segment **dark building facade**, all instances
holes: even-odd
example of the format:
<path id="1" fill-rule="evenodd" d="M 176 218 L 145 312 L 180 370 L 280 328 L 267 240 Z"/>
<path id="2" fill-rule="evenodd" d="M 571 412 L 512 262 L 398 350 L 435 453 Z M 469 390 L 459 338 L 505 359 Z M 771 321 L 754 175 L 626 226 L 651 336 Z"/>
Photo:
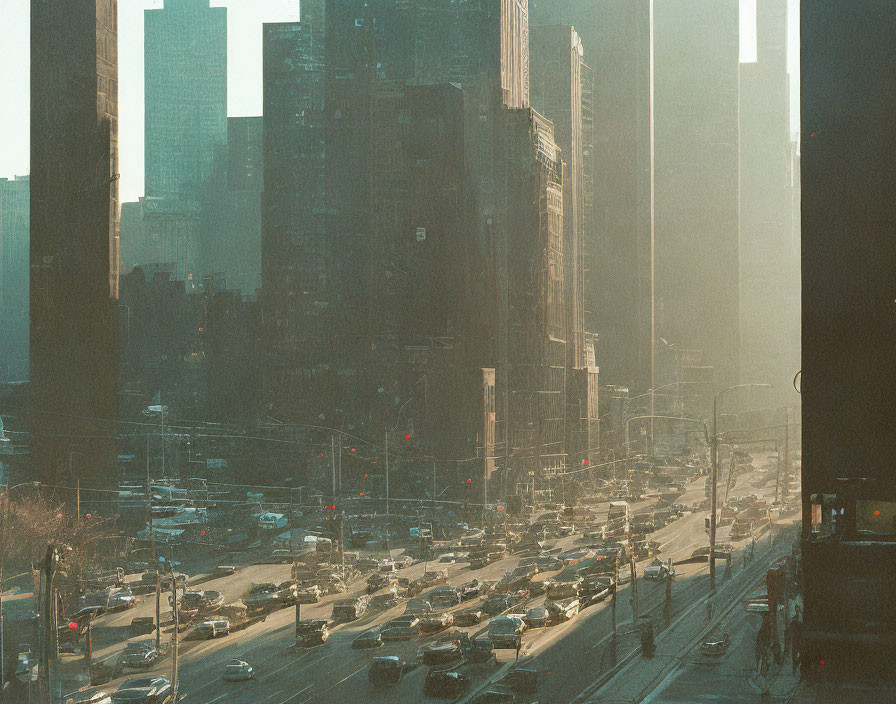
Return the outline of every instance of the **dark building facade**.
<path id="1" fill-rule="evenodd" d="M 118 398 L 118 234 L 117 5 L 116 0 L 83 0 L 60 7 L 35 0 L 31 5 L 31 170 L 30 305 L 31 450 L 35 478 L 62 485 L 79 477 L 82 488 L 115 484 L 115 445 Z"/>
<path id="2" fill-rule="evenodd" d="M 12 180 L 0 178 L 0 361 L 0 381 L 22 381 L 28 378 L 28 336 L 30 183 L 29 176 L 17 176 Z"/>
<path id="3" fill-rule="evenodd" d="M 806 0 L 801 5 L 802 361 L 801 390 L 803 430 L 802 447 L 803 536 L 802 561 L 804 616 L 802 659 L 808 669 L 857 674 L 870 668 L 890 678 L 896 618 L 892 606 L 896 597 L 896 476 L 892 470 L 896 451 L 896 408 L 892 402 L 896 381 L 892 352 L 896 339 L 893 317 L 896 220 L 896 136 L 890 126 L 896 106 L 896 86 L 891 79 L 893 66 L 892 39 L 896 23 L 891 2 L 867 0 L 843 4 Z"/>
<path id="4" fill-rule="evenodd" d="M 744 381 L 772 382 L 775 395 L 782 405 L 792 402 L 791 380 L 800 367 L 799 338 L 799 238 L 794 236 L 792 203 L 794 185 L 790 125 L 790 88 L 787 70 L 787 2 L 783 0 L 759 0 L 757 7 L 757 62 L 740 64 L 740 175 L 739 179 L 740 233 L 740 329 L 741 375 Z"/>

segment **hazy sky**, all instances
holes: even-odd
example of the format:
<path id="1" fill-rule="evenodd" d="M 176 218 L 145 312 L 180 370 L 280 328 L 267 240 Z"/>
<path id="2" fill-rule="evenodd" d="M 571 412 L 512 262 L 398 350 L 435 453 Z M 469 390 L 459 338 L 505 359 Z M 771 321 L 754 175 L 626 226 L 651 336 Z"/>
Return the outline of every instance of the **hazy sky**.
<path id="1" fill-rule="evenodd" d="M 0 42 L 4 58 L 0 65 L 0 95 L 4 97 L 0 109 L 0 178 L 29 173 L 29 0 L 1 0 Z M 143 9 L 163 6 L 162 0 L 119 0 L 119 95 L 121 196 L 123 201 L 135 201 L 143 192 Z M 268 21 L 293 21 L 299 19 L 299 0 L 212 0 L 210 4 L 228 7 L 228 115 L 233 116 L 260 115 L 262 99 L 261 74 L 261 23 Z M 755 59 L 755 0 L 741 0 L 742 61 Z M 796 25 L 793 21 L 791 29 L 791 68 L 794 96 L 798 96 L 798 76 L 793 76 L 797 58 Z M 789 0 L 792 18 L 797 17 L 798 0 Z M 792 119 L 793 132 L 798 128 L 798 117 Z"/>

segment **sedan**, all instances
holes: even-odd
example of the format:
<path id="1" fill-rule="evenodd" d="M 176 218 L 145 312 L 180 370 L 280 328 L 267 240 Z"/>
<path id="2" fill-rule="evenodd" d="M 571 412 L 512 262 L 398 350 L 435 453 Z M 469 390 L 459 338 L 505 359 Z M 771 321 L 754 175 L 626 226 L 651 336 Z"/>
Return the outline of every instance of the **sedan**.
<path id="1" fill-rule="evenodd" d="M 547 610 L 542 607 L 533 607 L 527 610 L 524 620 L 528 627 L 532 628 L 545 627 L 547 624 L 549 616 Z"/>
<path id="2" fill-rule="evenodd" d="M 420 627 L 421 633 L 435 633 L 451 626 L 454 622 L 454 616 L 450 613 L 431 613 L 423 616 L 421 620 Z"/>
<path id="3" fill-rule="evenodd" d="M 232 660 L 225 665 L 221 680 L 228 681 L 246 681 L 254 678 L 254 670 L 251 665 L 243 661 L 237 660 Z"/>
<path id="4" fill-rule="evenodd" d="M 116 704 L 168 704 L 173 701 L 173 689 L 169 681 L 164 677 L 144 677 L 125 680 L 112 695 L 112 701 Z"/>
<path id="5" fill-rule="evenodd" d="M 482 609 L 473 607 L 475 608 L 465 609 L 454 614 L 454 621 L 455 625 L 460 627 L 473 626 L 481 622 L 485 614 L 485 613 Z"/>
<path id="6" fill-rule="evenodd" d="M 376 631 L 370 630 L 362 634 L 353 640 L 352 645 L 352 649 L 365 649 L 376 648 L 384 645 L 383 639 L 380 633 Z"/>

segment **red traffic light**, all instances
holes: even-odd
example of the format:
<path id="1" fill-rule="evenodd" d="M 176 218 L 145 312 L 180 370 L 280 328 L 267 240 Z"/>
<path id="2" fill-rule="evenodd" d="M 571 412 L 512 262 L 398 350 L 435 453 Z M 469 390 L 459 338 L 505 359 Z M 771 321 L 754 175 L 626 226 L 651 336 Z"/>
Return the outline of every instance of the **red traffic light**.
<path id="1" fill-rule="evenodd" d="M 335 510 L 337 506 L 333 505 L 329 505 L 324 507 L 325 508 L 329 510 Z"/>
<path id="2" fill-rule="evenodd" d="M 92 518 L 92 514 L 88 513 L 84 515 L 86 519 L 90 519 Z"/>
<path id="3" fill-rule="evenodd" d="M 361 492 L 360 495 L 360 497 L 365 497 L 365 493 L 363 492 Z"/>
<path id="4" fill-rule="evenodd" d="M 356 448 L 352 447 L 350 450 L 351 453 L 356 453 Z"/>
<path id="5" fill-rule="evenodd" d="M 590 460 L 588 459 L 583 459 L 582 463 L 584 467 L 585 466 L 589 466 L 590 464 Z"/>
<path id="6" fill-rule="evenodd" d="M 467 478 L 466 482 L 467 484 L 471 484 L 472 483 L 472 479 L 471 478 Z"/>
<path id="7" fill-rule="evenodd" d="M 370 476 L 366 473 L 364 475 L 365 480 L 366 479 Z"/>
<path id="8" fill-rule="evenodd" d="M 206 530 L 201 530 L 200 533 L 201 536 L 206 536 L 207 533 Z"/>
<path id="9" fill-rule="evenodd" d="M 411 435 L 408 433 L 407 432 L 404 436 L 405 441 L 406 440 L 410 440 L 411 439 Z"/>
<path id="10" fill-rule="evenodd" d="M 79 628 L 79 626 L 78 622 L 74 621 L 70 621 L 67 625 L 67 627 L 71 630 L 75 630 Z"/>

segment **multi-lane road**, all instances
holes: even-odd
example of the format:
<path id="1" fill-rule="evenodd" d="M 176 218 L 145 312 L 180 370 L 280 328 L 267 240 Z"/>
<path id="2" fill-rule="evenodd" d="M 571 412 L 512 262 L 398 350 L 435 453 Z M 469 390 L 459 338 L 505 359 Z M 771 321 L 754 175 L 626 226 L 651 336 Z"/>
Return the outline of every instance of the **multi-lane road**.
<path id="1" fill-rule="evenodd" d="M 365 630 L 379 626 L 403 612 L 404 604 L 385 612 L 369 613 L 357 621 L 335 627 L 324 646 L 303 650 L 294 649 L 294 609 L 286 609 L 270 614 L 266 620 L 223 638 L 207 641 L 184 641 L 179 648 L 179 690 L 189 704 L 252 702 L 259 704 L 298 704 L 367 701 L 415 702 L 422 700 L 422 687 L 427 668 L 420 667 L 408 673 L 397 686 L 380 692 L 368 686 L 366 670 L 373 655 L 398 655 L 407 662 L 413 662 L 422 643 L 440 635 L 392 644 L 373 650 L 352 650 L 352 640 Z M 549 704 L 572 701 L 603 672 L 610 670 L 611 599 L 586 609 L 570 621 L 550 628 L 532 629 L 525 634 L 519 662 L 539 671 L 538 702 Z M 655 532 L 652 537 L 663 545 L 661 557 L 684 561 L 694 549 L 709 543 L 704 528 L 704 512 L 686 515 Z M 289 565 L 258 565 L 240 569 L 236 574 L 206 582 L 202 588 L 220 590 L 228 602 L 238 600 L 252 583 L 284 581 L 289 578 Z M 705 597 L 708 589 L 707 563 L 679 564 L 673 590 L 671 618 L 675 618 Z M 121 637 L 133 617 L 154 615 L 153 599 L 147 598 L 134 610 L 105 617 L 96 628 L 97 658 L 110 657 L 123 648 Z M 635 648 L 639 641 L 632 624 L 631 585 L 621 586 L 617 597 L 618 642 L 617 651 L 620 659 Z M 470 570 L 464 564 L 449 565 L 449 583 L 456 586 L 475 578 L 497 580 L 516 566 L 520 558 L 510 557 L 478 570 Z M 662 583 L 638 581 L 638 611 L 662 622 L 666 588 Z M 242 683 L 222 682 L 223 664 L 234 658 L 248 661 L 256 670 L 256 680 Z M 318 604 L 302 606 L 302 619 L 330 618 L 334 601 L 346 595 L 323 597 Z M 464 670 L 474 681 L 474 690 L 503 670 L 500 665 L 465 666 Z M 702 478 L 690 484 L 679 501 L 688 506 L 704 498 L 704 483 Z M 774 493 L 774 485 L 760 491 L 751 486 L 750 477 L 742 478 L 731 492 L 733 496 Z M 402 576 L 419 577 L 425 568 L 421 563 L 399 571 Z M 563 549 L 575 545 L 580 536 L 575 535 L 556 541 Z M 170 677 L 170 659 L 165 659 L 154 672 Z M 502 664 L 514 659 L 515 652 L 497 651 Z M 350 592 L 364 591 L 363 579 L 350 584 Z M 636 512 L 650 509 L 651 501 L 632 505 Z M 766 455 L 756 455 L 754 465 L 758 467 L 766 463 Z M 726 540 L 725 529 L 720 530 L 719 541 Z M 118 682 L 111 682 L 103 688 L 113 689 Z M 464 629 L 472 634 L 482 626 Z M 544 596 L 531 601 L 540 604 Z M 597 511 L 607 511 L 604 503 Z M 166 598 L 163 611 L 169 611 Z"/>

